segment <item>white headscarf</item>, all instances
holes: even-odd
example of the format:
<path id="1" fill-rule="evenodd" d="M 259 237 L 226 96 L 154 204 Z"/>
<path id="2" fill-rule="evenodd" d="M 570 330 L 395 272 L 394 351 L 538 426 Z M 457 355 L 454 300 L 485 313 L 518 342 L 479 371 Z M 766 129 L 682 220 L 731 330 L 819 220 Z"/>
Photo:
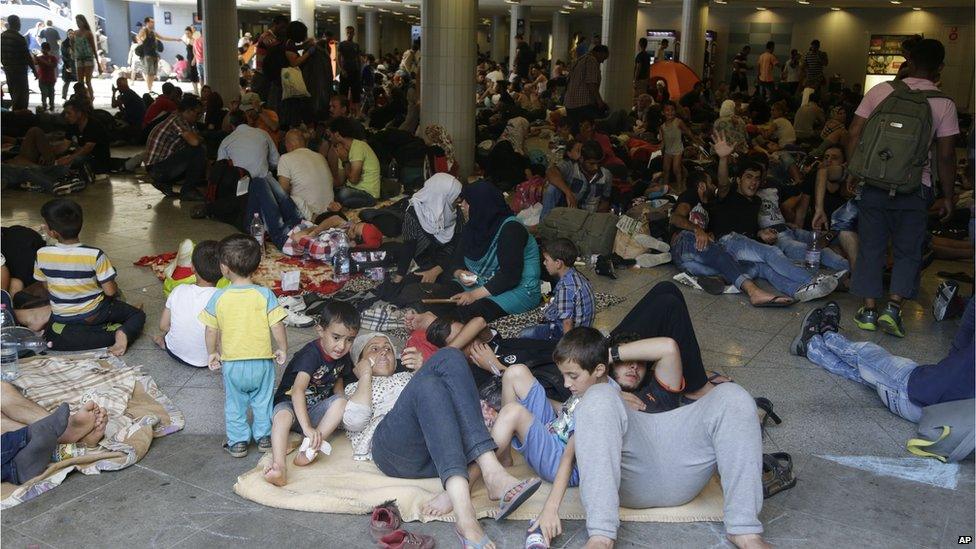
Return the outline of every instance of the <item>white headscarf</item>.
<path id="1" fill-rule="evenodd" d="M 720 118 L 732 117 L 735 113 L 736 105 L 734 101 L 730 99 L 726 99 L 721 105 L 720 110 Z"/>
<path id="2" fill-rule="evenodd" d="M 456 213 L 453 205 L 461 193 L 461 183 L 452 175 L 445 173 L 436 173 L 425 182 L 423 188 L 414 194 L 410 201 L 421 225 L 425 232 L 432 235 L 442 244 L 450 241 L 455 231 Z"/>

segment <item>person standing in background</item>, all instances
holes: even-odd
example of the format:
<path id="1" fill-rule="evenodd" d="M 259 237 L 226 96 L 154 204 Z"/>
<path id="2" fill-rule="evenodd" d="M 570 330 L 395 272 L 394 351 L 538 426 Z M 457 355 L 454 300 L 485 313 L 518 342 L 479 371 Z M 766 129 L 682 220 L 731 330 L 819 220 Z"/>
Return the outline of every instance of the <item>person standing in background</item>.
<path id="1" fill-rule="evenodd" d="M 27 109 L 29 97 L 29 87 L 27 77 L 28 69 L 36 76 L 37 72 L 33 59 L 29 52 L 26 38 L 20 34 L 21 21 L 18 15 L 10 15 L 7 19 L 8 28 L 0 34 L 0 62 L 6 75 L 7 87 L 13 103 L 12 110 L 20 110 Z"/>
<path id="2" fill-rule="evenodd" d="M 659 46 L 656 51 L 654 59 L 654 63 L 666 60 L 666 51 L 669 46 L 669 40 L 663 39 L 659 44 Z"/>
<path id="3" fill-rule="evenodd" d="M 634 74 L 634 88 L 635 98 L 642 94 L 647 93 L 647 87 L 649 78 L 650 64 L 650 56 L 647 50 L 648 43 L 646 38 L 641 37 L 638 42 L 638 52 L 635 57 Z"/>
<path id="4" fill-rule="evenodd" d="M 77 81 L 73 52 L 74 30 L 70 28 L 67 32 L 66 38 L 62 41 L 60 46 L 62 67 L 61 74 L 63 83 L 62 90 L 62 101 L 67 100 L 68 92 L 72 82 Z"/>
<path id="5" fill-rule="evenodd" d="M 59 32 L 53 25 L 52 20 L 47 20 L 45 28 L 41 31 L 40 35 L 44 43 L 50 44 L 50 50 L 51 54 L 57 57 L 59 50 L 60 41 L 61 37 Z"/>
<path id="6" fill-rule="evenodd" d="M 196 66 L 200 85 L 205 85 L 207 81 L 205 73 L 205 69 L 204 40 L 201 31 L 195 31 L 192 45 L 194 62 Z"/>
<path id="7" fill-rule="evenodd" d="M 748 64 L 748 57 L 751 52 L 751 48 L 748 44 L 742 47 L 739 53 L 734 56 L 732 62 L 732 72 L 730 82 L 730 94 L 739 91 L 748 94 L 748 73 L 751 67 Z"/>
<path id="8" fill-rule="evenodd" d="M 772 40 L 766 43 L 764 52 L 760 55 L 758 63 L 758 76 L 756 93 L 762 95 L 767 101 L 771 99 L 774 90 L 775 80 L 773 74 L 774 68 L 780 64 L 774 53 L 775 44 Z"/>
<path id="9" fill-rule="evenodd" d="M 804 87 L 815 90 L 825 83 L 824 69 L 828 64 L 828 58 L 826 53 L 820 49 L 821 43 L 816 39 L 811 42 L 809 50 L 803 57 L 801 66 L 803 70 L 804 78 Z"/>

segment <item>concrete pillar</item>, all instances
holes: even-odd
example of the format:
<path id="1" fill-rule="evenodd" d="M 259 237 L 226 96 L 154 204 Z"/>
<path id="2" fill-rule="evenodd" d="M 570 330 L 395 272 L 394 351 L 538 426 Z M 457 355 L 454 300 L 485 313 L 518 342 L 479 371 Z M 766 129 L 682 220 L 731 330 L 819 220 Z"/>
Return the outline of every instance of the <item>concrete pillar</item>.
<path id="1" fill-rule="evenodd" d="M 367 54 L 379 55 L 380 32 L 379 17 L 379 13 L 375 10 L 370 10 L 365 13 L 365 22 L 364 26 L 365 30 L 364 37 L 364 41 L 365 45 L 364 50 Z"/>
<path id="2" fill-rule="evenodd" d="M 509 58 L 509 66 L 514 69 L 516 46 L 517 48 L 516 36 L 520 31 L 518 25 L 519 20 L 523 20 L 525 26 L 521 31 L 525 40 L 531 45 L 530 21 L 531 13 L 531 7 L 519 4 L 514 4 L 511 8 L 510 31 Z"/>
<path id="3" fill-rule="evenodd" d="M 569 26 L 569 16 L 565 14 L 561 13 L 558 10 L 554 12 L 552 22 L 552 50 L 550 54 L 553 65 L 556 60 L 561 60 L 568 65 L 570 61 L 569 54 L 569 43 L 570 39 Z"/>
<path id="4" fill-rule="evenodd" d="M 237 43 L 239 30 L 237 12 L 235 0 L 203 0 L 203 30 L 207 83 L 228 102 L 240 95 Z"/>
<path id="5" fill-rule="evenodd" d="M 299 21 L 305 24 L 308 28 L 309 32 L 309 36 L 315 36 L 315 7 L 314 0 L 291 0 L 291 20 L 295 21 Z"/>
<path id="6" fill-rule="evenodd" d="M 116 66 L 122 66 L 126 64 L 130 44 L 129 31 L 130 24 L 128 8 L 129 4 L 126 0 L 104 0 L 104 7 L 107 24 L 105 29 L 108 42 L 108 54 Z M 61 52 L 55 52 L 59 57 Z"/>
<path id="7" fill-rule="evenodd" d="M 74 24 L 74 17 L 77 15 L 84 15 L 90 26 L 93 33 L 95 32 L 97 25 L 97 21 L 95 13 L 94 4 L 94 0 L 70 0 L 70 4 L 72 23 L 72 28 L 77 28 Z M 22 31 L 28 30 L 28 26 L 24 25 Z M 94 73 L 97 74 L 97 69 Z"/>
<path id="8" fill-rule="evenodd" d="M 358 35 L 357 14 L 357 6 L 355 5 L 342 4 L 340 7 L 340 15 L 339 20 L 340 24 L 338 40 L 342 41 L 346 40 L 346 27 L 350 26 L 357 29 L 357 34 L 354 41 L 358 43 L 362 43 L 362 37 Z"/>
<path id="9" fill-rule="evenodd" d="M 496 62 L 500 62 L 505 56 L 509 40 L 509 30 L 504 16 L 500 15 L 495 15 L 492 20 L 492 24 L 491 59 Z"/>
<path id="10" fill-rule="evenodd" d="M 708 0 L 683 0 L 681 27 L 681 40 L 679 56 L 679 60 L 689 66 L 700 76 L 703 70 L 705 46 L 705 34 L 708 18 Z"/>
<path id="11" fill-rule="evenodd" d="M 423 76 L 421 80 L 421 130 L 430 124 L 439 124 L 445 128 L 453 140 L 462 183 L 472 171 L 474 160 L 475 138 L 475 83 L 473 77 L 476 60 L 477 0 L 423 0 L 421 13 L 423 60 Z"/>
<path id="12" fill-rule="evenodd" d="M 637 0 L 603 0 L 602 43 L 609 48 L 609 57 L 602 65 L 601 95 L 611 110 L 631 108 L 633 101 L 633 44 L 636 33 Z"/>

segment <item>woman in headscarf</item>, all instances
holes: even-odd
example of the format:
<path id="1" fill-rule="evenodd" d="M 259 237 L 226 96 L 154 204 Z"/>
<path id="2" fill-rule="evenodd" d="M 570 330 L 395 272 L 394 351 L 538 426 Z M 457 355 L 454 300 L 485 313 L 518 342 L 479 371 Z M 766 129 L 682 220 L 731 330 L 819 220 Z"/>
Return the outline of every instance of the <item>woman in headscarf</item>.
<path id="1" fill-rule="evenodd" d="M 487 175 L 498 189 L 507 192 L 525 179 L 525 169 L 529 167 L 529 161 L 525 154 L 524 144 L 530 128 L 528 120 L 522 117 L 517 117 L 509 119 L 498 140 L 492 148 L 484 164 Z"/>
<path id="2" fill-rule="evenodd" d="M 428 167 L 428 173 L 432 175 L 437 172 L 444 171 L 456 177 L 458 172 L 458 165 L 456 159 L 453 141 L 446 129 L 442 126 L 438 124 L 430 124 L 424 130 L 424 137 L 428 146 L 439 148 L 443 152 L 443 156 L 446 162 L 446 166 L 445 170 L 436 169 L 437 165 Z"/>
<path id="3" fill-rule="evenodd" d="M 731 144 L 736 152 L 743 153 L 747 152 L 748 148 L 745 122 L 736 114 L 736 104 L 734 100 L 727 99 L 722 102 L 720 108 L 719 117 L 714 124 L 714 130 L 725 137 L 728 143 Z"/>
<path id="4" fill-rule="evenodd" d="M 358 380 L 345 389 L 348 402 L 343 418 L 343 426 L 351 440 L 355 459 L 372 460 L 383 473 L 394 478 L 440 478 L 445 493 L 424 505 L 422 513 L 432 516 L 455 512 L 457 534 L 464 547 L 495 548 L 477 521 L 470 494 L 470 474 L 479 470 L 491 498 L 500 502 L 499 518 L 504 518 L 532 496 L 542 482 L 537 477 L 521 481 L 507 473 L 494 454 L 497 447 L 484 423 L 478 391 L 464 355 L 457 349 L 442 349 L 425 362 L 415 349 L 403 349 L 402 365 L 413 372 L 396 372 L 396 351 L 390 338 L 380 333 L 362 333 L 354 341 L 351 355 L 357 364 L 354 370 Z"/>
<path id="5" fill-rule="evenodd" d="M 461 224 L 457 217 L 455 204 L 461 192 L 461 183 L 453 176 L 446 173 L 437 173 L 428 179 L 421 190 L 413 195 L 404 214 L 402 233 L 403 242 L 400 249 L 397 276 L 402 278 L 407 275 L 411 263 L 416 262 L 418 269 L 413 274 L 417 281 L 427 283 L 436 281 L 449 282 L 450 274 L 445 275 L 445 268 L 453 259 L 461 230 Z"/>

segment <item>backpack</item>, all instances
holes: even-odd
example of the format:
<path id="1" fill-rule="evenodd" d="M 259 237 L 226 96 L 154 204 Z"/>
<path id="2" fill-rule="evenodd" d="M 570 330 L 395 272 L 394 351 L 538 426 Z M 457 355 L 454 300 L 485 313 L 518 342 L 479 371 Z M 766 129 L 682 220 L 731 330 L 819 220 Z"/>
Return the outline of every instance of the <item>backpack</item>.
<path id="1" fill-rule="evenodd" d="M 902 80 L 894 80 L 890 83 L 893 90 L 869 116 L 849 164 L 850 172 L 863 180 L 865 184 L 888 190 L 890 195 L 912 193 L 920 189 L 922 170 L 929 162 L 933 121 L 932 111 L 928 98 L 946 98 L 942 92 L 935 90 L 912 90 Z"/>
<path id="2" fill-rule="evenodd" d="M 207 217 L 229 224 L 238 229 L 246 231 L 246 224 L 245 215 L 247 207 L 248 194 L 237 196 L 238 182 L 245 177 L 250 179 L 250 175 L 247 170 L 237 167 L 228 159 L 216 161 L 212 166 L 208 177 L 205 195 L 205 208 Z"/>

